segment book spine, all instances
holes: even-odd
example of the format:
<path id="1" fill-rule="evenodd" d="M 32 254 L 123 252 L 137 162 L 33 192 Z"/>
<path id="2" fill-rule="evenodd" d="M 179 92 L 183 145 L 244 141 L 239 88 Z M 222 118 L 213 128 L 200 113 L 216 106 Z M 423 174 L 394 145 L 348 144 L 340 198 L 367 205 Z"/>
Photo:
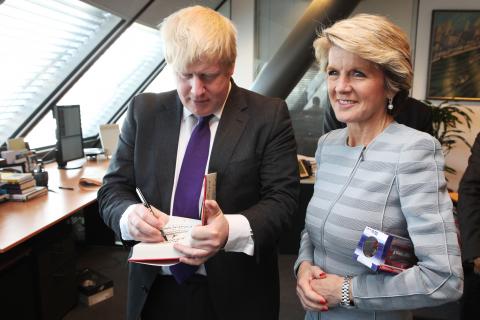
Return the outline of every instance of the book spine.
<path id="1" fill-rule="evenodd" d="M 35 190 L 34 186 L 29 188 L 23 189 L 3 189 L 5 190 L 10 194 L 27 194 Z"/>

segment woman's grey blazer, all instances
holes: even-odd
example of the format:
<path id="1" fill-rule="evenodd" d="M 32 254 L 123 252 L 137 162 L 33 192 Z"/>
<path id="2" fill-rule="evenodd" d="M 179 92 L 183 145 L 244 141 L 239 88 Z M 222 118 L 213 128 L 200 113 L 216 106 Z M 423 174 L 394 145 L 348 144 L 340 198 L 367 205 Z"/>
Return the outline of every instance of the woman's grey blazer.
<path id="1" fill-rule="evenodd" d="M 307 260 L 312 262 L 328 273 L 353 276 L 352 285 L 355 309 L 347 309 L 340 307 L 332 308 L 326 313 L 307 312 L 306 319 L 411 319 L 411 314 L 408 310 L 441 304 L 460 298 L 463 288 L 463 275 L 457 233 L 452 212 L 452 204 L 447 191 L 444 175 L 444 159 L 439 142 L 429 135 L 394 122 L 367 146 L 349 147 L 347 143 L 347 129 L 334 130 L 320 138 L 316 155 L 318 168 L 313 196 L 307 208 L 305 228 L 302 234 L 299 256 L 295 266 L 295 271 L 301 262 Z M 407 237 L 412 240 L 418 260 L 417 265 L 397 275 L 372 271 L 353 259 L 353 254 L 363 230 L 367 226 L 389 233 Z"/>

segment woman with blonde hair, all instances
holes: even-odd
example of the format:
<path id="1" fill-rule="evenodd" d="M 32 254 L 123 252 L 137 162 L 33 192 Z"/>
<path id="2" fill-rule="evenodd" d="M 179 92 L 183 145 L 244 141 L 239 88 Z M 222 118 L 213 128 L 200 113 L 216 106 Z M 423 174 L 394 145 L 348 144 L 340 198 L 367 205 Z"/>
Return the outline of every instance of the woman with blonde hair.
<path id="1" fill-rule="evenodd" d="M 314 43 L 316 57 L 321 67 L 327 74 L 328 94 L 337 119 L 348 124 L 346 128 L 332 131 L 320 137 L 315 157 L 318 166 L 314 192 L 307 209 L 305 229 L 302 233 L 299 255 L 295 265 L 297 280 L 297 293 L 309 319 L 411 319 L 411 309 L 438 305 L 460 298 L 463 288 L 463 278 L 459 247 L 452 211 L 452 204 L 447 191 L 443 170 L 444 160 L 439 142 L 427 134 L 394 122 L 393 116 L 406 98 L 412 82 L 412 69 L 409 44 L 405 33 L 386 18 L 374 15 L 361 14 L 338 22 L 323 31 Z M 417 263 L 400 273 L 373 271 L 352 257 L 365 227 L 411 239 Z"/>

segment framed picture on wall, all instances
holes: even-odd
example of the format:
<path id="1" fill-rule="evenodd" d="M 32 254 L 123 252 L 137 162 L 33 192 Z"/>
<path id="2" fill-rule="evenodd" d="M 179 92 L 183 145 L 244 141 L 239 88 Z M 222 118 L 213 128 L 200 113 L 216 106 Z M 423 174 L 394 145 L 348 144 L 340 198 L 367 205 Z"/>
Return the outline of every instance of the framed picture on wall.
<path id="1" fill-rule="evenodd" d="M 432 10 L 432 17 L 431 34 L 428 68 L 427 99 L 452 100 L 480 100 L 480 10 Z"/>

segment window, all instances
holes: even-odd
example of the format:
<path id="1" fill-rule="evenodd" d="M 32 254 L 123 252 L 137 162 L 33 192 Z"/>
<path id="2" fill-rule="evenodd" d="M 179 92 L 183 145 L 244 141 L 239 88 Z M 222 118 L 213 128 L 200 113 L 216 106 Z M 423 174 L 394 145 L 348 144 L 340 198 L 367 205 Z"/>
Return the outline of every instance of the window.
<path id="1" fill-rule="evenodd" d="M 152 82 L 145 88 L 144 92 L 148 92 L 155 93 L 164 92 L 176 89 L 176 80 L 174 76 L 173 70 L 170 65 L 166 65 L 162 70 Z M 116 122 L 121 128 L 126 116 L 126 111 L 121 116 Z"/>
<path id="2" fill-rule="evenodd" d="M 319 137 L 323 134 L 323 125 L 325 110 L 328 106 L 328 96 L 326 78 L 326 72 L 320 72 L 316 61 L 314 61 L 310 67 L 286 99 L 292 120 L 292 125 L 294 130 L 297 143 L 297 153 L 309 156 L 314 156 L 317 146 Z"/>
<path id="3" fill-rule="evenodd" d="M 297 144 L 297 153 L 309 156 L 314 156 L 318 140 L 323 132 L 323 122 L 325 106 L 328 100 L 324 73 L 318 71 L 318 63 L 314 62 L 286 99 L 291 116 Z M 257 73 L 269 61 L 282 44 L 292 29 L 308 7 L 310 1 L 298 0 L 256 0 L 256 55 Z"/>
<path id="4" fill-rule="evenodd" d="M 31 115 L 55 89 L 122 19 L 111 14 L 93 7 L 81 1 L 57 0 L 44 1 L 40 0 L 8 0 L 0 4 L 0 87 L 0 144 L 4 143 Z"/>
<path id="5" fill-rule="evenodd" d="M 172 67 L 169 65 L 165 65 L 164 69 L 161 72 L 150 84 L 143 92 L 151 92 L 155 93 L 168 91 L 176 89 L 176 81 Z"/>
<path id="6" fill-rule="evenodd" d="M 58 103 L 65 105 L 78 104 L 81 108 L 83 138 L 98 135 L 99 125 L 108 123 L 120 107 L 126 104 L 132 96 L 145 80 L 163 61 L 163 48 L 159 31 L 136 23 L 131 25 L 65 95 Z M 55 144 L 55 128 L 53 116 L 49 113 L 39 123 L 26 138 L 32 148 Z"/>
<path id="7" fill-rule="evenodd" d="M 301 18 L 311 1 L 299 0 L 256 0 L 255 27 L 256 47 L 255 51 L 256 75 L 260 72 L 263 67 L 273 56 L 280 47 L 297 22 Z"/>

